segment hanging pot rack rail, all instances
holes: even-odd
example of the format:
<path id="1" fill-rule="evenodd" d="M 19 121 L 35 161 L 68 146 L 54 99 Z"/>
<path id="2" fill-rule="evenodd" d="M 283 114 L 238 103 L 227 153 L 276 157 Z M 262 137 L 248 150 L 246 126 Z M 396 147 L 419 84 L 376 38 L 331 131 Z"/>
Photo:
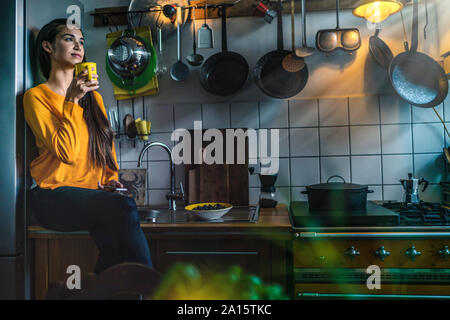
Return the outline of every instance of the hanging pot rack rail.
<path id="1" fill-rule="evenodd" d="M 207 15 L 208 19 L 215 19 L 220 18 L 217 8 L 223 4 L 230 4 L 234 6 L 227 11 L 227 17 L 245 17 L 252 16 L 258 0 L 196 0 L 191 0 L 189 5 L 181 8 L 188 9 L 195 6 L 196 8 L 201 9 L 196 11 L 196 19 L 203 19 L 205 15 L 205 1 L 207 4 Z M 127 25 L 127 14 L 132 14 L 139 15 L 151 12 L 157 12 L 161 11 L 160 6 L 151 7 L 147 10 L 133 11 L 128 12 L 128 6 L 122 6 L 120 7 L 98 8 L 90 15 L 94 16 L 94 26 L 97 27 Z M 313 11 L 335 11 L 335 0 L 306 0 L 306 9 L 308 12 Z M 340 0 L 340 9 L 354 9 L 358 0 Z M 290 13 L 290 0 L 283 0 L 283 13 Z M 295 12 L 300 14 L 301 10 L 300 0 L 295 0 Z M 275 0 L 265 0 L 262 2 L 273 4 Z"/>

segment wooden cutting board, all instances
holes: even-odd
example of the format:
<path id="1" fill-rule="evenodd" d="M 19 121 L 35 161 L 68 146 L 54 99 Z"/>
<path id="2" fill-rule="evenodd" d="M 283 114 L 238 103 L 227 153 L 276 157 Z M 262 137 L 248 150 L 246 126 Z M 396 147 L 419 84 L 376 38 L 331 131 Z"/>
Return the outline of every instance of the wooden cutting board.
<path id="1" fill-rule="evenodd" d="M 214 164 L 210 165 L 204 164 L 195 164 L 185 165 L 186 199 L 189 204 L 203 202 L 225 202 L 230 203 L 235 206 L 249 204 L 249 195 L 248 190 L 249 186 L 248 175 L 248 142 L 246 141 L 246 159 L 245 164 Z M 211 142 L 203 142 L 203 149 Z M 191 141 L 193 141 L 193 131 L 191 131 Z M 226 150 L 224 150 L 224 160 L 226 157 Z M 236 145 L 234 152 L 236 156 Z M 225 128 L 220 131 L 224 132 Z"/>

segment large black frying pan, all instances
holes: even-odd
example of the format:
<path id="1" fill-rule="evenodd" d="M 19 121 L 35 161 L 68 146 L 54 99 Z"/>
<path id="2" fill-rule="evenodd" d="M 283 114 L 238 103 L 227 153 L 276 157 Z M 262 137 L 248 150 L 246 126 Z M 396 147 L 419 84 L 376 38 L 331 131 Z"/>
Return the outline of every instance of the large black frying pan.
<path id="1" fill-rule="evenodd" d="M 418 42 L 418 0 L 414 0 L 413 11 L 413 21 L 411 50 L 397 55 L 392 61 L 389 67 L 389 76 L 394 89 L 400 97 L 409 103 L 418 107 L 431 108 L 436 106 L 442 103 L 448 94 L 448 80 L 444 71 L 440 65 L 435 60 L 423 53 L 417 52 Z"/>
<path id="2" fill-rule="evenodd" d="M 277 7 L 277 50 L 269 52 L 259 59 L 253 70 L 253 76 L 258 87 L 267 95 L 271 97 L 283 99 L 294 96 L 300 92 L 306 85 L 309 75 L 307 66 L 296 72 L 287 72 L 282 66 L 282 62 L 285 56 L 289 55 L 291 51 L 283 50 L 282 14 L 282 7 L 281 0 L 278 0 Z"/>
<path id="3" fill-rule="evenodd" d="M 390 64 L 393 59 L 393 56 L 392 52 L 385 42 L 378 37 L 380 29 L 376 29 L 375 35 L 371 36 L 369 40 L 369 50 L 370 54 L 375 61 L 384 69 L 388 69 Z"/>
<path id="4" fill-rule="evenodd" d="M 213 94 L 221 96 L 225 96 L 233 94 L 240 90 L 244 85 L 249 73 L 249 67 L 247 62 L 243 56 L 237 53 L 233 52 L 227 50 L 226 14 L 226 8 L 228 5 L 224 4 L 219 7 L 221 12 L 222 24 L 222 52 L 214 54 L 206 60 L 201 69 L 200 76 L 200 82 L 205 90 Z"/>

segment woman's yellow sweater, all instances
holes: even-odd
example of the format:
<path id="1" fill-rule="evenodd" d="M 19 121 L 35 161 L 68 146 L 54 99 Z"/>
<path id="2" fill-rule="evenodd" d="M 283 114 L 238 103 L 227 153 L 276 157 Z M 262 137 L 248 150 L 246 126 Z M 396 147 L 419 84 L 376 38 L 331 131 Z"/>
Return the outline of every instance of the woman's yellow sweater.
<path id="1" fill-rule="evenodd" d="M 104 171 L 100 166 L 94 166 L 89 157 L 88 127 L 83 117 L 83 109 L 80 105 L 65 101 L 65 97 L 54 92 L 44 83 L 28 90 L 24 96 L 24 113 L 26 121 L 34 134 L 39 154 L 30 164 L 30 172 L 39 187 L 53 189 L 63 186 L 69 186 L 92 189 L 98 189 L 98 181 L 105 184 L 114 179 L 118 181 L 118 173 L 106 167 Z M 106 112 L 101 95 L 94 91 L 94 96 L 106 117 Z M 118 168 L 114 144 L 113 142 L 112 149 L 115 162 Z"/>

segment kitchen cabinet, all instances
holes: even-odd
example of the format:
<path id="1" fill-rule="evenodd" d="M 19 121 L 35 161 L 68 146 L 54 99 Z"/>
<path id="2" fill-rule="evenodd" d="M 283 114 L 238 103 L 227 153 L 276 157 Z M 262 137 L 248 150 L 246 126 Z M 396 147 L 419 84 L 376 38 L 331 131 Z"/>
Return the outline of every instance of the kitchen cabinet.
<path id="1" fill-rule="evenodd" d="M 291 238 L 289 221 L 286 208 L 281 209 L 262 209 L 258 223 L 202 223 L 197 226 L 177 224 L 178 225 L 145 223 L 141 225 L 149 242 L 154 267 L 159 271 L 163 272 L 176 262 L 187 262 L 192 263 L 202 270 L 221 272 L 226 270 L 233 265 L 239 265 L 245 272 L 254 274 L 261 277 L 263 281 L 270 283 L 279 283 L 285 288 L 288 295 L 292 297 L 292 260 L 290 256 L 292 243 Z M 32 289 L 34 299 L 44 299 L 50 284 L 66 281 L 68 275 L 65 271 L 69 265 L 79 265 L 82 278 L 93 271 L 98 252 L 94 242 L 88 233 L 84 232 L 64 233 L 53 232 L 37 226 L 30 226 L 28 237 L 32 244 Z"/>

